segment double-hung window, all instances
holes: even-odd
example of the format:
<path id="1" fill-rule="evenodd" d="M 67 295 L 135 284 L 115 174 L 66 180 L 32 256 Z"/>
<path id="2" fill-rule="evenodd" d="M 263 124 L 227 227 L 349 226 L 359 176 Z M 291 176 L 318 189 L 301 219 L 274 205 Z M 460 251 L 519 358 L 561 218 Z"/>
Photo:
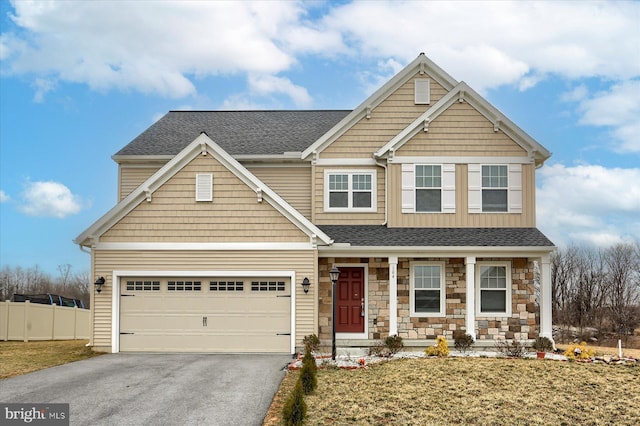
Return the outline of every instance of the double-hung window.
<path id="1" fill-rule="evenodd" d="M 482 212 L 508 212 L 508 171 L 506 165 L 482 165 Z"/>
<path id="2" fill-rule="evenodd" d="M 442 167 L 439 165 L 415 165 L 415 192 L 416 196 L 415 207 L 416 212 L 442 212 Z"/>
<path id="3" fill-rule="evenodd" d="M 420 262 L 412 264 L 411 275 L 411 281 L 410 302 L 411 316 L 423 317 L 434 316 L 445 316 L 445 296 L 446 298 L 444 271 L 444 262 Z"/>
<path id="4" fill-rule="evenodd" d="M 325 171 L 325 211 L 345 212 L 358 211 L 368 212 L 375 211 L 376 207 L 376 193 L 375 189 L 376 179 L 376 175 L 375 171 Z"/>
<path id="5" fill-rule="evenodd" d="M 478 263 L 478 290 L 479 294 L 478 313 L 485 316 L 498 315 L 510 315 L 511 311 L 511 291 L 510 266 L 508 262 L 502 263 Z"/>

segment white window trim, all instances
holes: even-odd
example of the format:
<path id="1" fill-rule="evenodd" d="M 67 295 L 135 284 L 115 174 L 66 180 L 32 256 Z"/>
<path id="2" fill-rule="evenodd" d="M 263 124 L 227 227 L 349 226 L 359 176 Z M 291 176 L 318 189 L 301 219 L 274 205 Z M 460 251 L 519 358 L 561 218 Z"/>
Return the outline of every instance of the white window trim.
<path id="1" fill-rule="evenodd" d="M 476 314 L 477 318 L 494 317 L 511 317 L 512 313 L 512 290 L 511 267 L 511 261 L 480 261 L 476 263 L 476 274 L 475 272 L 476 280 Z M 481 289 L 480 285 L 481 277 L 481 266 L 500 266 L 505 267 L 506 273 L 506 312 L 481 312 Z"/>
<path id="2" fill-rule="evenodd" d="M 456 211 L 456 164 L 444 164 L 429 162 L 422 162 L 418 163 L 403 163 L 401 166 L 401 213 L 424 214 L 454 214 Z M 420 165 L 434 165 L 441 166 L 441 210 L 433 212 L 420 212 L 416 210 L 416 188 L 415 182 L 416 166 Z"/>
<path id="3" fill-rule="evenodd" d="M 213 173 L 196 173 L 195 194 L 195 200 L 198 202 L 208 202 L 213 201 Z"/>
<path id="4" fill-rule="evenodd" d="M 446 285 L 445 262 L 441 261 L 419 261 L 410 263 L 410 317 L 446 317 Z M 432 313 L 416 312 L 415 309 L 415 266 L 440 266 L 440 290 L 441 294 L 440 301 L 440 312 L 436 313 Z"/>
<path id="5" fill-rule="evenodd" d="M 519 214 L 523 212 L 522 179 L 522 163 L 470 163 L 468 166 L 468 213 L 496 214 Z M 494 166 L 492 165 L 507 166 L 507 212 L 487 212 L 483 211 L 482 198 L 482 192 L 484 188 L 482 184 L 482 166 Z"/>
<path id="6" fill-rule="evenodd" d="M 377 212 L 377 171 L 374 169 L 326 169 L 324 173 L 324 211 L 332 213 L 342 213 Z M 352 207 L 343 207 L 333 208 L 329 206 L 329 197 L 330 193 L 329 188 L 329 175 L 349 175 L 348 194 L 348 202 L 351 206 L 353 201 L 352 176 L 355 175 L 371 175 L 371 207 L 360 208 Z"/>

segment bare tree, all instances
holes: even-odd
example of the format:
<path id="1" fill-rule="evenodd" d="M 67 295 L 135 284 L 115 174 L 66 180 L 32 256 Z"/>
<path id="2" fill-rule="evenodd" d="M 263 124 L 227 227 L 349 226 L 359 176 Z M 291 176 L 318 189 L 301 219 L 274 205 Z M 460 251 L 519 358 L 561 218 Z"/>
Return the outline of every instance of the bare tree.
<path id="1" fill-rule="evenodd" d="M 637 305 L 640 304 L 639 280 L 640 278 L 638 273 L 640 260 L 637 254 L 637 248 L 629 244 L 618 244 L 605 251 L 605 262 L 607 267 L 608 277 L 607 283 L 608 303 L 611 325 L 618 334 L 618 338 L 621 338 L 634 329 L 640 322 L 637 316 Z"/>

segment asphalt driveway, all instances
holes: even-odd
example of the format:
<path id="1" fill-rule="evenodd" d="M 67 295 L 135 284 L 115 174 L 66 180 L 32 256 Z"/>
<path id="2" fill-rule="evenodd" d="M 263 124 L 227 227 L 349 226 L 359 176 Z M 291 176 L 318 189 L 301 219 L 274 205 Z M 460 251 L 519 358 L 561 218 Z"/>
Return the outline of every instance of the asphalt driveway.
<path id="1" fill-rule="evenodd" d="M 0 381 L 0 403 L 70 403 L 70 424 L 75 425 L 261 425 L 266 412 L 284 374 L 283 369 L 291 357 L 287 355 L 151 354 L 109 354 Z"/>

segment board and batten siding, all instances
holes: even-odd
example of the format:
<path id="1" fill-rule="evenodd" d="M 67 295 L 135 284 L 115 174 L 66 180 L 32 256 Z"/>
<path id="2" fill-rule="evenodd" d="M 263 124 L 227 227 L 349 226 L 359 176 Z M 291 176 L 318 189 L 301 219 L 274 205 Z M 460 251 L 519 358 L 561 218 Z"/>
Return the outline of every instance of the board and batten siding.
<path id="1" fill-rule="evenodd" d="M 317 250 L 266 250 L 244 251 L 212 251 L 170 250 L 145 251 L 127 250 L 92 250 L 94 276 L 102 276 L 107 280 L 100 294 L 92 293 L 91 305 L 93 310 L 93 330 L 92 343 L 95 350 L 111 351 L 111 332 L 113 283 L 112 274 L 114 270 L 177 271 L 295 271 L 297 282 L 291 283 L 296 295 L 295 318 L 296 347 L 302 347 L 302 337 L 317 332 L 317 307 L 316 302 L 318 285 L 316 260 Z M 304 293 L 301 283 L 306 276 L 310 279 L 311 285 L 308 293 Z"/>
<path id="2" fill-rule="evenodd" d="M 377 225 L 382 224 L 385 219 L 385 172 L 384 168 L 375 166 L 353 167 L 344 166 L 334 167 L 314 166 L 314 205 L 314 209 L 313 224 L 320 225 L 340 224 L 345 225 L 349 224 L 354 225 Z M 367 171 L 376 169 L 376 212 L 352 212 L 346 213 L 324 212 L 325 186 L 325 170 L 351 170 L 355 171 L 360 170 Z"/>
<path id="3" fill-rule="evenodd" d="M 135 166 L 131 165 L 119 165 L 119 181 L 118 190 L 119 197 L 118 201 L 120 201 L 136 189 L 139 185 L 143 183 L 157 171 L 159 170 L 162 165 L 139 165 Z"/>
<path id="4" fill-rule="evenodd" d="M 246 166 L 251 172 L 307 218 L 311 219 L 311 168 L 308 164 L 303 167 L 298 166 L 294 167 L 280 166 L 275 167 L 253 166 Z"/>
<path id="5" fill-rule="evenodd" d="M 309 242 L 309 237 L 282 215 L 266 200 L 259 202 L 255 191 L 246 186 L 242 181 L 211 156 L 207 155 L 197 157 L 179 171 L 157 190 L 152 195 L 151 202 L 143 201 L 99 238 L 103 242 Z M 195 202 L 195 182 L 197 173 L 213 173 L 213 202 Z"/>
<path id="6" fill-rule="evenodd" d="M 527 156 L 527 152 L 510 138 L 501 131 L 494 131 L 494 125 L 474 108 L 466 102 L 460 103 L 456 102 L 429 124 L 428 132 L 420 131 L 409 141 L 397 150 L 396 156 Z"/>
<path id="7" fill-rule="evenodd" d="M 320 153 L 320 158 L 371 158 L 372 154 L 383 146 L 448 92 L 431 77 L 430 81 L 430 104 L 415 104 L 414 82 L 415 78 L 422 79 L 430 76 L 417 74 L 410 79 L 371 111 L 370 119 L 363 118 Z"/>
<path id="8" fill-rule="evenodd" d="M 522 213 L 468 213 L 468 164 L 456 164 L 455 172 L 456 190 L 455 196 L 456 204 L 455 213 L 401 213 L 402 199 L 402 164 L 392 164 L 388 166 L 389 178 L 389 188 L 395 188 L 389 192 L 389 203 L 391 207 L 389 212 L 388 227 L 535 227 L 535 168 L 533 164 L 522 164 Z M 478 163 L 482 163 L 482 157 L 478 157 Z"/>

